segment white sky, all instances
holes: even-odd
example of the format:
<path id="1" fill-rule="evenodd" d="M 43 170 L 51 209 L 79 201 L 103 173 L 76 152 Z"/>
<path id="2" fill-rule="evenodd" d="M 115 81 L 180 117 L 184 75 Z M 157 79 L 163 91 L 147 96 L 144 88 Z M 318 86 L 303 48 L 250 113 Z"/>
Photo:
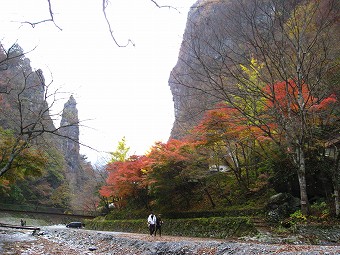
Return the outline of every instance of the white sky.
<path id="1" fill-rule="evenodd" d="M 59 112 L 72 93 L 77 101 L 79 117 L 88 128 L 80 127 L 80 141 L 100 151 L 115 151 L 118 142 L 124 136 L 131 149 L 130 154 L 143 155 L 157 141 L 167 141 L 174 121 L 174 112 L 171 92 L 168 83 L 170 72 L 176 63 L 188 12 L 196 0 L 158 0 L 159 5 L 170 5 L 176 7 L 178 11 L 167 8 L 158 9 L 150 0 L 111 0 L 107 12 L 115 35 L 120 44 L 125 44 L 129 38 L 135 43 L 137 47 L 118 48 L 111 38 L 102 11 L 102 0 L 51 0 L 56 23 L 64 30 L 60 31 L 51 23 L 44 23 L 33 28 L 29 25 L 21 25 L 20 21 L 37 21 L 49 18 L 47 0 L 2 0 L 0 11 L 0 38 L 8 47 L 17 41 L 26 52 L 37 46 L 33 52 L 27 55 L 35 69 L 42 68 L 47 82 L 53 78 L 53 88 L 67 93 L 55 110 Z M 102 157 L 106 157 L 107 153 L 99 153 L 81 146 L 81 153 L 86 155 L 91 162 L 102 161 Z"/>

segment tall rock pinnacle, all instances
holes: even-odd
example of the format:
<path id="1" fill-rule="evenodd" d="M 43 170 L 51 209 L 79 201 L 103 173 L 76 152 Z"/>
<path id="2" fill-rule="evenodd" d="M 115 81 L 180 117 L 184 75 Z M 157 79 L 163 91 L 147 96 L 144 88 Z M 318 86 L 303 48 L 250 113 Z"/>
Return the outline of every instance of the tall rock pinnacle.
<path id="1" fill-rule="evenodd" d="M 79 142 L 79 126 L 78 111 L 76 107 L 76 102 L 73 96 L 71 95 L 68 101 L 64 105 L 60 126 L 61 134 L 64 138 L 62 144 L 62 150 L 64 154 L 67 165 L 67 173 L 70 185 L 71 191 L 81 186 L 83 177 L 83 173 L 80 162 L 79 149 L 80 149 Z"/>
<path id="2" fill-rule="evenodd" d="M 78 111 L 76 107 L 76 102 L 73 96 L 71 95 L 69 99 L 64 105 L 64 107 L 62 115 L 61 123 L 60 123 L 62 134 L 63 135 L 68 138 L 63 144 L 63 150 L 68 152 L 72 152 L 73 151 L 78 153 L 79 156 L 79 126 Z"/>

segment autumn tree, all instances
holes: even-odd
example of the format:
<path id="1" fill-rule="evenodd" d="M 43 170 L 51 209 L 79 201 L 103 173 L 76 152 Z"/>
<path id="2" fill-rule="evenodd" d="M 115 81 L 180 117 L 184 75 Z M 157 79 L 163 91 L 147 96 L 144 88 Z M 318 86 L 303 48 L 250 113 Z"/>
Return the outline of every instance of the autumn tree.
<path id="1" fill-rule="evenodd" d="M 42 150 L 38 148 L 27 148 L 23 150 L 18 156 L 13 159 L 12 166 L 12 171 L 4 177 L 1 178 L 1 181 L 4 186 L 3 187 L 6 191 L 6 186 L 17 181 L 22 180 L 27 176 L 41 176 L 43 173 L 48 163 L 48 155 Z M 5 130 L 0 127 L 0 167 L 4 168 L 8 161 L 8 157 L 10 154 L 10 149 L 14 147 L 16 142 L 16 138 L 13 132 L 9 130 Z"/>
<path id="2" fill-rule="evenodd" d="M 129 156 L 130 147 L 128 147 L 126 143 L 126 139 L 124 136 L 118 143 L 118 144 L 115 151 L 114 152 L 110 152 L 111 156 L 111 158 L 110 162 L 122 162 L 126 161 Z"/>
<path id="3" fill-rule="evenodd" d="M 209 179 L 209 167 L 205 155 L 200 153 L 200 143 L 195 141 L 170 139 L 167 143 L 156 143 L 152 148 L 148 156 L 150 159 L 149 171 L 147 177 L 151 183 L 150 188 L 150 192 L 156 204 L 165 208 L 183 206 L 187 208 L 197 205 L 198 201 L 206 201 L 213 208 L 216 206 L 214 194 L 221 192 L 216 185 L 216 179 L 212 185 Z"/>
<path id="4" fill-rule="evenodd" d="M 105 206 L 108 210 L 110 201 L 111 200 L 118 206 L 122 206 L 123 202 L 121 201 L 129 195 L 127 191 L 122 186 L 126 183 L 120 183 L 117 179 L 120 175 L 124 175 L 126 170 L 130 168 L 133 163 L 130 162 L 128 154 L 129 153 L 130 147 L 127 146 L 125 137 L 123 137 L 118 143 L 115 151 L 111 152 L 111 158 L 109 162 L 105 167 L 107 174 L 106 181 L 106 185 L 102 186 L 99 192 L 105 201 L 106 200 Z M 128 163 L 130 167 L 126 166 Z M 131 173 L 127 174 L 131 176 Z"/>
<path id="5" fill-rule="evenodd" d="M 237 109 L 230 107 L 226 103 L 221 103 L 213 109 L 206 112 L 200 123 L 194 128 L 193 133 L 195 139 L 199 139 L 208 149 L 209 156 L 208 159 L 211 165 L 215 166 L 224 165 L 233 173 L 237 182 L 242 189 L 246 191 L 250 190 L 251 186 L 259 175 L 258 171 L 260 160 L 266 160 L 267 155 L 272 155 L 263 141 L 268 141 L 261 130 L 255 126 L 251 125 L 248 121 Z"/>
<path id="6" fill-rule="evenodd" d="M 103 181 L 101 177 L 101 173 L 99 169 L 94 169 L 90 162 L 87 161 L 85 156 L 82 154 L 81 161 L 81 167 L 83 170 L 85 179 L 80 189 L 76 191 L 77 193 L 77 205 L 75 208 L 85 213 L 91 214 L 95 214 L 97 212 L 101 198 L 99 194 L 99 190 L 103 184 Z"/>
<path id="7" fill-rule="evenodd" d="M 107 184 L 101 188 L 100 193 L 102 196 L 114 198 L 115 205 L 119 208 L 129 205 L 131 206 L 135 205 L 139 206 L 148 207 L 147 190 L 148 185 L 145 179 L 146 174 L 144 168 L 147 162 L 147 158 L 144 156 L 137 156 L 135 155 L 130 157 L 130 158 L 123 162 L 119 161 L 111 163 L 107 165 L 107 171 L 109 171 L 109 175 L 107 179 Z"/>
<path id="8" fill-rule="evenodd" d="M 198 93 L 205 94 L 209 101 L 224 101 L 237 110 L 245 117 L 250 124 L 259 128 L 279 146 L 290 157 L 296 168 L 300 187 L 301 209 L 305 215 L 309 212 L 306 178 L 306 150 L 316 141 L 312 139 L 316 128 L 312 120 L 312 109 L 325 100 L 332 98 L 328 76 L 338 63 L 339 51 L 336 34 L 339 32 L 338 19 L 339 2 L 331 0 L 301 1 L 296 0 L 286 1 L 231 1 L 227 3 L 219 3 L 215 7 L 205 8 L 201 12 L 197 10 L 195 15 L 199 17 L 200 26 L 192 26 L 188 33 L 189 40 L 183 43 L 181 50 L 186 52 L 187 58 L 180 59 L 185 67 L 185 74 L 175 68 L 170 80 L 178 90 L 185 90 L 186 98 Z M 325 115 L 318 115 L 327 120 L 329 111 L 324 111 Z M 255 77 L 244 69 L 254 69 Z M 257 106 L 251 106 L 252 102 L 257 102 Z M 257 66 L 252 62 L 256 58 Z M 222 4 L 224 8 L 216 8 Z"/>

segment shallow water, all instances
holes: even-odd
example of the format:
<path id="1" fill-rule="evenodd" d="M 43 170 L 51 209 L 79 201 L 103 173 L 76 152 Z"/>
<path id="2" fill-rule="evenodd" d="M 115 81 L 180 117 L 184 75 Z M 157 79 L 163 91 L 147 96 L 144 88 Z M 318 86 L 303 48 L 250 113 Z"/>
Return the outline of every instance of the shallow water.
<path id="1" fill-rule="evenodd" d="M 4 228 L 0 228 L 0 254 L 3 254 L 3 248 L 5 243 L 7 243 L 7 245 L 11 245 L 11 243 L 17 242 L 28 241 L 28 242 L 36 240 L 36 236 L 35 238 L 32 234 L 32 231 L 12 230 L 7 230 L 9 229 L 4 230 Z"/>

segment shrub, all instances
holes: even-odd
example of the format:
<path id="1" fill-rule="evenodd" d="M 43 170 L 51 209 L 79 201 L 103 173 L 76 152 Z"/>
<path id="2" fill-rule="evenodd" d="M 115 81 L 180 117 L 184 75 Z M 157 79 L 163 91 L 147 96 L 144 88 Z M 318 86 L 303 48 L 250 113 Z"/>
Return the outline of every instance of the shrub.
<path id="1" fill-rule="evenodd" d="M 311 212 L 314 217 L 318 220 L 321 220 L 326 218 L 329 217 L 330 213 L 329 207 L 328 206 L 326 202 L 322 201 L 320 202 L 316 202 L 311 205 Z"/>
<path id="2" fill-rule="evenodd" d="M 209 218 L 202 218 L 180 219 L 164 219 L 164 224 L 161 231 L 166 235 L 199 237 L 222 238 L 237 236 L 244 236 L 252 233 L 256 233 L 256 230 L 248 217 L 213 217 Z M 95 220 L 86 220 L 86 228 L 98 230 L 141 233 L 148 233 L 148 230 L 146 220 L 106 220 L 102 218 L 96 218 Z"/>
<path id="3" fill-rule="evenodd" d="M 306 216 L 302 214 L 301 210 L 297 210 L 297 211 L 290 215 L 289 221 L 292 226 L 298 224 L 302 224 L 303 222 L 303 224 L 307 222 L 307 218 Z"/>

